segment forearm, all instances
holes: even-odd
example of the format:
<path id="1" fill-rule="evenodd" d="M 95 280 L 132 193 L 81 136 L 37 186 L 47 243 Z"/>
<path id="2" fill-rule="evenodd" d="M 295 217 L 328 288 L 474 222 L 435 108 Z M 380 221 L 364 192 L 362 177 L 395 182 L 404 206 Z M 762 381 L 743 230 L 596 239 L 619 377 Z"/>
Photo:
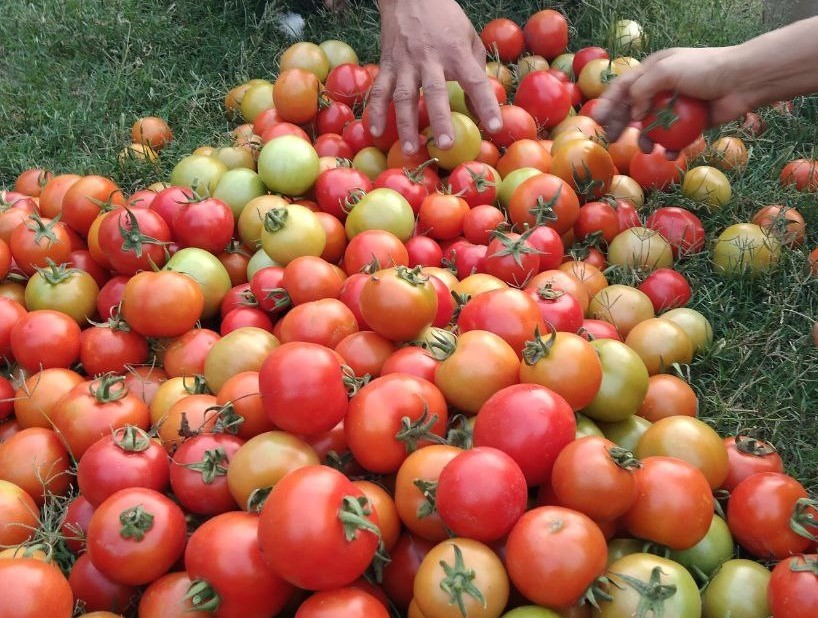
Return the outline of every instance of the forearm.
<path id="1" fill-rule="evenodd" d="M 731 48 L 728 62 L 737 75 L 742 90 L 746 91 L 748 98 L 755 107 L 778 100 L 784 100 L 800 95 L 818 92 L 818 68 L 815 63 L 818 58 L 818 17 L 813 17 L 767 33 Z"/>

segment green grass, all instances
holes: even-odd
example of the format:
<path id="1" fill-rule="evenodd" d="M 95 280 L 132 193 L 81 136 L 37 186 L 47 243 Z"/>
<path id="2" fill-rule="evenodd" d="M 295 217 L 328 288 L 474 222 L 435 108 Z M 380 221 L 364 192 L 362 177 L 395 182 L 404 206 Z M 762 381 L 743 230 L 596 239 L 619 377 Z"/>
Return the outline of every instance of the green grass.
<path id="1" fill-rule="evenodd" d="M 175 162 L 200 144 L 224 144 L 233 125 L 223 115 L 222 100 L 228 88 L 252 77 L 274 77 L 278 53 L 289 43 L 276 29 L 274 16 L 287 7 L 273 0 L 259 10 L 254 0 L 181 0 L 172 4 L 155 0 L 32 0 L 5 0 L 0 29 L 0 184 L 9 187 L 20 170 L 35 165 L 61 172 L 110 174 L 129 191 L 166 177 Z M 818 281 L 805 276 L 805 249 L 786 253 L 780 267 L 756 280 L 729 280 L 714 276 L 706 253 L 680 265 L 695 286 L 692 304 L 712 321 L 716 338 L 713 348 L 689 367 L 690 380 L 700 397 L 701 415 L 724 433 L 757 426 L 780 448 L 789 470 L 815 491 L 818 487 L 818 352 L 808 333 L 818 313 Z M 612 19 L 631 16 L 646 26 L 652 50 L 674 45 L 726 45 L 736 43 L 762 31 L 760 3 L 719 0 L 607 1 L 587 0 L 579 4 L 554 2 L 550 6 L 563 7 L 572 19 L 573 47 L 604 43 Z M 814 99 L 799 100 L 794 116 L 764 111 L 769 128 L 764 137 L 748 142 L 752 149 L 750 169 L 732 177 L 734 197 L 720 212 L 708 213 L 699 208 L 710 238 L 730 223 L 746 220 L 760 205 L 781 202 L 800 208 L 809 223 L 807 247 L 818 245 L 818 235 L 812 227 L 818 219 L 816 198 L 779 188 L 778 172 L 787 159 L 814 153 L 818 112 Z M 340 19 L 318 12 L 308 16 L 305 35 L 309 41 L 340 37 L 355 46 L 363 61 L 377 61 L 377 15 L 372 4 L 360 1 Z M 128 140 L 128 129 L 135 118 L 146 113 L 167 117 L 177 137 L 156 165 L 130 163 L 121 168 L 116 155 Z M 463 3 L 478 27 L 494 17 L 506 15 L 519 21 L 546 4 L 529 0 L 470 0 Z M 696 207 L 676 193 L 652 195 L 648 208 L 671 203 Z M 726 126 L 722 133 L 735 133 L 736 126 Z"/>

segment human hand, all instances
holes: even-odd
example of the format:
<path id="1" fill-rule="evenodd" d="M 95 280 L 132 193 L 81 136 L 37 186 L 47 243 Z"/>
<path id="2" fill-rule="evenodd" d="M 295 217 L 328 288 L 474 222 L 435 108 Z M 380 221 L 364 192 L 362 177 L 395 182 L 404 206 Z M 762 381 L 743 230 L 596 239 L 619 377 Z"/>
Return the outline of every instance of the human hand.
<path id="1" fill-rule="evenodd" d="M 650 56 L 639 66 L 617 77 L 602 96 L 593 113 L 594 119 L 605 127 L 607 139 L 614 142 L 630 122 L 643 119 L 650 110 L 652 100 L 655 94 L 664 91 L 670 91 L 709 101 L 709 126 L 717 125 L 734 119 L 753 108 L 753 99 L 750 92 L 740 84 L 741 76 L 730 65 L 731 48 L 676 48 L 661 51 Z M 653 148 L 653 143 L 642 134 L 639 147 L 648 154 Z"/>
<path id="2" fill-rule="evenodd" d="M 457 80 L 462 86 L 479 118 L 489 131 L 500 130 L 502 122 L 496 97 L 485 73 L 485 48 L 469 19 L 455 0 L 380 0 L 381 22 L 381 55 L 380 70 L 371 91 L 368 107 L 372 134 L 379 137 L 384 131 L 389 101 L 394 99 L 399 137 L 405 154 L 413 154 L 418 147 L 417 109 L 420 85 L 422 86 L 437 147 L 445 150 L 452 146 L 454 137 L 446 80 Z"/>

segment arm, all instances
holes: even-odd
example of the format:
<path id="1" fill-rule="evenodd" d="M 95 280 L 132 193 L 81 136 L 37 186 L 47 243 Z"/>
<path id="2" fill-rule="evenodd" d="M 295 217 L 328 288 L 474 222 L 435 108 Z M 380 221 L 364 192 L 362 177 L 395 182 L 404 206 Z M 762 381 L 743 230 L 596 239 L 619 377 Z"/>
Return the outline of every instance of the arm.
<path id="1" fill-rule="evenodd" d="M 438 146 L 445 149 L 451 146 L 454 138 L 446 82 L 447 78 L 458 80 L 471 100 L 481 121 L 491 130 L 499 130 L 501 123 L 499 108 L 492 88 L 485 74 L 485 49 L 472 24 L 455 0 L 380 0 L 381 28 L 381 58 L 380 71 L 373 86 L 369 103 L 372 133 L 379 136 L 383 131 L 390 98 L 395 102 L 398 130 L 404 152 L 413 153 L 418 147 L 417 105 L 419 89 L 422 85 L 429 112 L 430 121 Z"/>
<path id="2" fill-rule="evenodd" d="M 818 17 L 797 22 L 784 28 L 767 33 L 736 46 L 719 48 L 684 48 L 664 50 L 651 56 L 639 67 L 615 80 L 603 96 L 595 114 L 596 119 L 607 127 L 610 139 L 615 140 L 629 121 L 642 119 L 648 112 L 653 95 L 663 90 L 672 90 L 711 102 L 711 126 L 735 119 L 742 114 L 766 103 L 818 91 L 818 73 L 814 65 L 818 50 Z"/>

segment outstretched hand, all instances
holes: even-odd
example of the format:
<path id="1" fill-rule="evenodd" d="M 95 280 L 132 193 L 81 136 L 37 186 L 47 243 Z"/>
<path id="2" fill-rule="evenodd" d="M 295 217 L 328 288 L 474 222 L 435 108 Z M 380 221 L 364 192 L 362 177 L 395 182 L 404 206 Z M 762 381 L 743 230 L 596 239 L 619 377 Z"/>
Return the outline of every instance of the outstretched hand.
<path id="1" fill-rule="evenodd" d="M 471 22 L 455 0 L 380 0 L 381 24 L 381 55 L 380 70 L 373 86 L 369 102 L 369 118 L 373 135 L 378 136 L 384 132 L 389 101 L 394 99 L 398 131 L 403 151 L 410 155 L 418 149 L 417 107 L 420 87 L 422 87 L 436 144 L 443 150 L 452 146 L 454 137 L 446 80 L 457 80 L 462 86 L 481 122 L 491 131 L 499 130 L 502 125 L 499 107 L 493 90 L 485 74 L 485 49 Z"/>

